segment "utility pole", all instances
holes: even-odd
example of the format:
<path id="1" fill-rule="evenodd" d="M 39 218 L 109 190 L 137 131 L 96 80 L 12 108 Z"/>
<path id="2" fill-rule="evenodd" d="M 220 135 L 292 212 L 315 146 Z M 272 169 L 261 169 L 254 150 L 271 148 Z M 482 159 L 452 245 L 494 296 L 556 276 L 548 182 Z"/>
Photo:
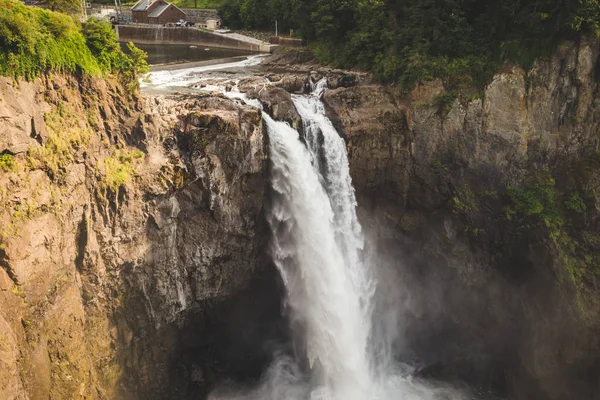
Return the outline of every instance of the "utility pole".
<path id="1" fill-rule="evenodd" d="M 80 4 L 82 12 L 81 18 L 81 22 L 86 22 L 87 20 L 87 0 L 81 0 Z"/>
<path id="2" fill-rule="evenodd" d="M 278 34 L 278 26 L 277 21 L 276 19 L 276 25 L 275 23 L 276 30 L 275 35 L 277 38 Z"/>

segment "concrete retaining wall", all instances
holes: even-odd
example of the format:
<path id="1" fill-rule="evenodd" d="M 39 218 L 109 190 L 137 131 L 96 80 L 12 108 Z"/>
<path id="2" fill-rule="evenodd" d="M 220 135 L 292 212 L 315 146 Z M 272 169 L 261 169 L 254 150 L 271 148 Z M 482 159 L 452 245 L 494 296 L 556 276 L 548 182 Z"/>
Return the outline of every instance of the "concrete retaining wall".
<path id="1" fill-rule="evenodd" d="M 268 40 L 272 44 L 277 44 L 282 46 L 291 47 L 301 47 L 306 46 L 306 42 L 301 39 L 287 38 L 275 36 L 273 36 Z"/>
<path id="2" fill-rule="evenodd" d="M 120 41 L 129 41 L 141 43 L 163 43 L 190 44 L 209 47 L 224 48 L 242 50 L 256 52 L 271 52 L 272 46 L 266 45 L 255 44 L 232 38 L 222 34 L 217 34 L 204 31 L 194 28 L 170 27 L 134 25 L 118 25 L 116 29 Z"/>
<path id="3" fill-rule="evenodd" d="M 207 20 L 212 19 L 218 20 L 219 19 L 218 13 L 216 9 L 202 9 L 186 8 L 181 9 L 186 13 L 186 20 L 191 21 L 197 23 L 206 23 Z"/>

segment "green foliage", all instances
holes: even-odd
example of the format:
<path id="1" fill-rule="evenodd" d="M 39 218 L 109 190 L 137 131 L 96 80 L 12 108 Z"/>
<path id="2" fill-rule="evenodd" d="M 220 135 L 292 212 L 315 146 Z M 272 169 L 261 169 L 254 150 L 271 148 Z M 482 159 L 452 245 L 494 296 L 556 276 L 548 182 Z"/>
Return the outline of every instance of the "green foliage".
<path id="1" fill-rule="evenodd" d="M 556 239 L 560 233 L 560 230 L 564 222 L 557 204 L 558 196 L 554 179 L 548 177 L 543 178 L 531 185 L 519 187 L 509 187 L 506 192 L 513 205 L 505 207 L 505 216 L 509 220 L 515 217 L 533 217 L 537 218 L 543 222 L 552 238 Z"/>
<path id="2" fill-rule="evenodd" d="M 41 3 L 46 5 L 51 11 L 56 11 L 68 13 L 81 13 L 81 2 L 78 0 L 43 0 Z"/>
<path id="3" fill-rule="evenodd" d="M 217 9 L 223 2 L 223 0 L 175 0 L 171 2 L 181 8 L 191 8 L 212 9 Z M 114 4 L 114 0 L 107 0 L 110 4 Z"/>
<path id="4" fill-rule="evenodd" d="M 575 31 L 584 31 L 592 33 L 596 36 L 600 36 L 600 3 L 596 0 L 580 0 L 579 5 L 569 19 L 569 27 Z"/>
<path id="5" fill-rule="evenodd" d="M 578 191 L 572 192 L 563 202 L 554 181 L 551 177 L 543 177 L 529 185 L 507 188 L 506 194 L 511 204 L 504 208 L 506 219 L 518 225 L 518 231 L 527 231 L 532 228 L 536 228 L 540 221 L 546 229 L 555 246 L 561 261 L 571 280 L 577 287 L 581 287 L 584 281 L 590 277 L 600 275 L 600 236 L 572 220 L 564 218 L 565 209 L 586 216 L 589 210 Z"/>
<path id="6" fill-rule="evenodd" d="M 457 191 L 455 196 L 451 197 L 453 209 L 455 213 L 468 213 L 477 210 L 478 206 L 478 202 L 476 197 L 468 185 L 464 184 L 462 188 Z"/>
<path id="7" fill-rule="evenodd" d="M 227 26 L 234 27 L 244 27 L 244 22 L 241 16 L 241 9 L 243 0 L 228 0 L 223 3 L 218 9 L 219 15 L 223 20 Z"/>
<path id="8" fill-rule="evenodd" d="M 0 0 L 0 67 L 0 75 L 31 79 L 49 70 L 54 70 L 60 72 L 73 72 L 80 71 L 92 74 L 97 74 L 101 72 L 98 64 L 88 48 L 76 22 L 67 15 L 52 12 L 38 8 L 27 7 L 14 0 Z"/>
<path id="9" fill-rule="evenodd" d="M 142 50 L 138 48 L 130 41 L 127 45 L 129 53 L 122 71 L 122 75 L 127 88 L 131 92 L 137 91 L 139 88 L 139 78 L 148 73 L 150 68 L 147 62 L 147 54 Z"/>
<path id="10" fill-rule="evenodd" d="M 446 116 L 450 111 L 454 102 L 457 97 L 456 93 L 452 92 L 445 92 L 439 95 L 435 99 L 434 106 L 435 106 L 439 115 Z"/>
<path id="11" fill-rule="evenodd" d="M 185 181 L 185 174 L 184 170 L 176 166 L 173 170 L 172 180 L 172 184 L 175 189 L 175 190 L 179 190 L 184 187 Z"/>
<path id="12" fill-rule="evenodd" d="M 143 158 L 145 154 L 138 150 L 133 150 L 129 151 L 125 150 L 120 150 L 111 157 L 107 157 L 104 161 L 105 173 L 102 183 L 104 187 L 108 188 L 115 192 L 122 186 L 126 185 L 136 173 L 134 167 L 135 161 Z"/>
<path id="13" fill-rule="evenodd" d="M 275 31 L 275 20 L 278 24 L 279 32 L 284 32 L 293 28 L 299 28 L 298 21 L 306 19 L 310 20 L 310 14 L 312 10 L 308 8 L 310 3 L 302 0 L 221 0 L 217 7 L 220 16 L 223 20 L 226 26 L 234 28 L 242 28 Z"/>
<path id="14" fill-rule="evenodd" d="M 12 155 L 8 154 L 1 154 L 0 157 L 0 171 L 9 172 L 14 170 L 16 166 L 14 161 Z"/>
<path id="15" fill-rule="evenodd" d="M 448 168 L 440 161 L 438 159 L 431 164 L 431 167 L 436 175 L 441 175 L 445 174 L 449 172 Z"/>
<path id="16" fill-rule="evenodd" d="M 80 117 L 72 110 L 59 105 L 56 109 L 51 112 L 45 114 L 45 121 L 48 132 L 48 138 L 44 146 L 30 149 L 27 154 L 27 160 L 30 168 L 45 170 L 50 177 L 58 183 L 63 183 L 70 163 L 74 162 L 77 150 L 88 142 L 91 135 L 90 129 L 79 124 Z"/>
<path id="17" fill-rule="evenodd" d="M 128 54 L 125 54 L 121 49 L 117 39 L 117 36 L 110 23 L 95 18 L 91 18 L 83 25 L 83 33 L 86 39 L 86 43 L 93 54 L 104 71 L 110 71 L 119 72 L 121 77 L 127 88 L 131 92 L 139 90 L 139 78 L 149 72 L 149 66 L 146 60 L 148 55 L 130 42 L 127 45 Z"/>
<path id="18" fill-rule="evenodd" d="M 579 192 L 574 192 L 565 202 L 565 207 L 569 210 L 575 212 L 579 214 L 583 214 L 587 211 L 587 207 L 584 201 L 581 197 Z"/>
<path id="19" fill-rule="evenodd" d="M 119 74 L 131 90 L 137 88 L 137 79 L 148 70 L 145 52 L 130 46 L 130 57 L 121 51 L 116 35 L 109 23 L 92 18 L 82 26 L 67 15 L 38 8 L 27 7 L 14 0 L 0 0 L 0 75 L 12 77 L 16 79 L 22 77 L 29 80 L 49 71 L 79 73 L 94 75 L 112 73 Z"/>
<path id="20" fill-rule="evenodd" d="M 219 10 L 226 24 L 237 27 L 273 30 L 274 20 L 278 20 L 281 32 L 292 28 L 308 41 L 318 60 L 347 68 L 356 67 L 374 72 L 382 80 L 396 82 L 409 89 L 416 81 L 441 77 L 450 88 L 461 90 L 472 85 L 483 86 L 502 62 L 515 62 L 529 68 L 536 58 L 550 55 L 560 40 L 574 37 L 581 33 L 598 35 L 600 31 L 600 6 L 596 0 L 402 0 L 224 0 Z"/>
<path id="21" fill-rule="evenodd" d="M 87 46 L 90 50 L 104 71 L 112 71 L 124 68 L 127 61 L 127 56 L 121 50 L 118 42 L 116 33 L 109 22 L 94 18 L 89 18 L 83 26 L 82 30 Z"/>

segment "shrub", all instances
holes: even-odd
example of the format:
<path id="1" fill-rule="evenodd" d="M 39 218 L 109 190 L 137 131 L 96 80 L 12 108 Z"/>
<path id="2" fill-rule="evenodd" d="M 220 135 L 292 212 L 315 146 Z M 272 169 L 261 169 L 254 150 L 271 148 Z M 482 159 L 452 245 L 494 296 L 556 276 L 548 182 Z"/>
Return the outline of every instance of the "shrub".
<path id="1" fill-rule="evenodd" d="M 136 149 L 131 151 L 123 150 L 117 151 L 111 157 L 107 157 L 104 161 L 105 171 L 105 175 L 101 185 L 115 192 L 122 186 L 124 186 L 129 182 L 136 173 L 134 166 L 135 161 L 143 158 L 144 153 Z"/>
<path id="2" fill-rule="evenodd" d="M 129 43 L 130 56 L 124 54 L 119 45 L 116 34 L 108 22 L 91 18 L 82 26 L 67 15 L 38 8 L 27 7 L 14 0 L 0 0 L 0 64 L 0 75 L 12 77 L 16 79 L 22 77 L 29 80 L 49 71 L 79 73 L 94 75 L 113 73 L 119 74 L 129 89 L 137 89 L 136 79 L 148 71 L 145 53 Z"/>
<path id="3" fill-rule="evenodd" d="M 133 92 L 139 90 L 139 78 L 149 72 L 149 66 L 146 60 L 148 55 L 143 51 L 135 46 L 133 43 L 129 42 L 127 46 L 130 54 L 126 61 L 124 70 L 122 72 L 123 79 L 127 89 Z"/>
<path id="4" fill-rule="evenodd" d="M 146 60 L 148 55 L 138 48 L 131 42 L 127 43 L 128 55 L 122 51 L 118 42 L 117 36 L 110 23 L 93 18 L 91 18 L 83 25 L 83 35 L 85 36 L 87 45 L 104 71 L 109 71 L 118 72 L 127 88 L 131 92 L 139 90 L 139 83 L 138 79 L 149 71 L 149 66 Z"/>
<path id="5" fill-rule="evenodd" d="M 89 18 L 83 26 L 82 32 L 85 38 L 86 43 L 91 52 L 96 58 L 101 68 L 105 71 L 113 71 L 125 67 L 127 59 L 126 55 L 121 50 L 117 38 L 116 32 L 112 28 L 111 23 L 95 18 Z"/>
<path id="6" fill-rule="evenodd" d="M 67 15 L 37 8 L 27 7 L 14 0 L 0 0 L 0 67 L 0 75 L 31 79 L 49 70 L 61 72 L 75 72 L 79 71 L 91 74 L 98 74 L 102 71 L 96 60 L 86 45 L 77 23 Z"/>
<path id="7" fill-rule="evenodd" d="M 5 172 L 9 172 L 15 169 L 15 164 L 12 155 L 8 154 L 1 154 L 0 157 L 0 170 Z"/>
<path id="8" fill-rule="evenodd" d="M 569 210 L 580 214 L 584 214 L 587 210 L 587 207 L 584 201 L 581 197 L 579 192 L 575 192 L 571 194 L 571 195 L 565 202 L 565 207 Z"/>
<path id="9" fill-rule="evenodd" d="M 539 218 L 547 228 L 550 235 L 553 239 L 557 239 L 564 222 L 557 204 L 558 196 L 554 179 L 550 178 L 542 178 L 531 185 L 519 187 L 511 187 L 507 188 L 507 194 L 513 204 L 505 209 L 506 216 L 510 220 L 515 215 L 526 217 L 530 217 Z"/>

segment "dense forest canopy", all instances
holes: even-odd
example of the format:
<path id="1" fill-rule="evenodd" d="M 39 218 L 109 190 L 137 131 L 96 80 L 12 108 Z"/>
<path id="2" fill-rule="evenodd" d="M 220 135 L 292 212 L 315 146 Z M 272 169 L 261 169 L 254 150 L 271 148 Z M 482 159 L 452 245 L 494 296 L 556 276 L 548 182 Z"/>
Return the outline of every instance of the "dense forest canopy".
<path id="1" fill-rule="evenodd" d="M 600 6 L 597 0 L 327 0 L 225 0 L 218 10 L 226 24 L 232 27 L 273 30 L 276 19 L 281 33 L 293 28 L 297 35 L 306 39 L 320 60 L 348 68 L 356 67 L 375 72 L 380 78 L 410 86 L 415 80 L 438 76 L 446 77 L 450 85 L 477 84 L 486 79 L 500 62 L 513 61 L 528 67 L 536 57 L 548 55 L 563 38 L 576 38 L 581 33 L 596 35 L 600 32 Z"/>

